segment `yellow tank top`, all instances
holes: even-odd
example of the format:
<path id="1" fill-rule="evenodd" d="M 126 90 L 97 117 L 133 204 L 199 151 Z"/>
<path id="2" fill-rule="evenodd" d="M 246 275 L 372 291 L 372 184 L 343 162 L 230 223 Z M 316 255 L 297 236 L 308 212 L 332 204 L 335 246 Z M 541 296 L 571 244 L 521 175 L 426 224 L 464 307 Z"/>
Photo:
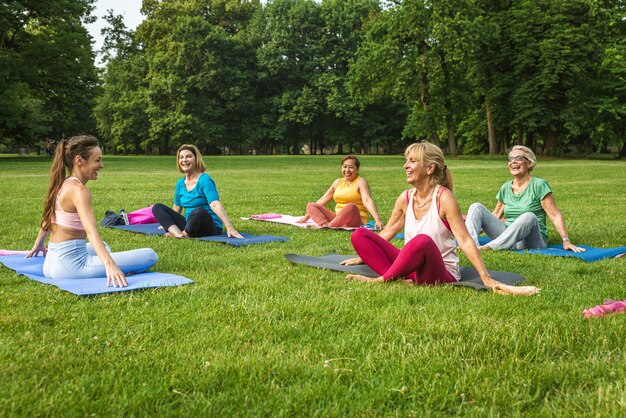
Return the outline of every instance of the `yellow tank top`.
<path id="1" fill-rule="evenodd" d="M 346 178 L 341 178 L 335 190 L 333 198 L 336 203 L 335 209 L 335 213 L 338 213 L 346 204 L 355 203 L 358 207 L 363 224 L 368 223 L 368 212 L 364 205 L 360 194 L 356 189 L 356 184 L 359 178 L 358 175 L 350 185 L 346 185 Z"/>

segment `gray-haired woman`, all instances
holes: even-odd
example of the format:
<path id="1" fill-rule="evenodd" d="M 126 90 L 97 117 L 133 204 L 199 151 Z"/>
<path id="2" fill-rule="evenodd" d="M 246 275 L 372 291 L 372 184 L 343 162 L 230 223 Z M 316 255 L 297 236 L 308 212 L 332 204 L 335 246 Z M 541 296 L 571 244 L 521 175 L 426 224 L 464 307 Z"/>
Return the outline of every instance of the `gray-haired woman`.
<path id="1" fill-rule="evenodd" d="M 562 239 L 564 249 L 580 253 L 586 249 L 573 245 L 570 241 L 563 217 L 557 206 L 551 189 L 546 180 L 532 176 L 531 173 L 537 163 L 535 154 L 527 147 L 518 145 L 512 148 L 508 157 L 508 166 L 513 179 L 503 184 L 496 197 L 497 201 L 495 209 L 491 213 L 486 207 L 479 203 L 472 204 L 469 209 L 466 220 L 466 225 L 469 233 L 478 246 L 478 236 L 482 228 L 492 241 L 478 248 L 499 250 L 513 248 L 522 249 L 543 248 L 547 246 L 546 214 L 554 225 Z"/>

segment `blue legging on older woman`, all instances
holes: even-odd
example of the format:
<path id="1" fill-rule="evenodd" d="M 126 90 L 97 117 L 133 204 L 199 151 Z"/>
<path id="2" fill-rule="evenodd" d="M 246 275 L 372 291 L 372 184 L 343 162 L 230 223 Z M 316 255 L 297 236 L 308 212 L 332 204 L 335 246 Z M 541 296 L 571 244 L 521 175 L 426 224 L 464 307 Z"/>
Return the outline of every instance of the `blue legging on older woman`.
<path id="1" fill-rule="evenodd" d="M 477 246 L 479 246 L 478 237 L 482 229 L 487 234 L 492 241 L 485 245 L 492 249 L 499 250 L 514 248 L 519 249 L 524 249 L 545 248 L 547 245 L 542 236 L 537 216 L 531 212 L 524 213 L 518 217 L 508 226 L 494 215 L 483 205 L 478 203 L 474 203 L 469 208 L 465 223 L 469 233 Z"/>

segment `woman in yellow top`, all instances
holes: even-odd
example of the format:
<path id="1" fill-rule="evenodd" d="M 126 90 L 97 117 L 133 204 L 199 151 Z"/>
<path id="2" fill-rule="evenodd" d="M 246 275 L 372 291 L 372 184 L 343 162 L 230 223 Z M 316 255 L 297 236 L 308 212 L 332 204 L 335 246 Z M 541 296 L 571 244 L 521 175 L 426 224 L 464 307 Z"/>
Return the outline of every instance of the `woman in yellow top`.
<path id="1" fill-rule="evenodd" d="M 368 222 L 368 212 L 372 215 L 377 229 L 382 229 L 383 225 L 370 191 L 368 182 L 363 178 L 359 176 L 360 163 L 357 157 L 351 154 L 342 159 L 342 177 L 335 180 L 325 194 L 316 201 L 307 204 L 306 215 L 297 222 L 303 223 L 311 219 L 320 227 L 358 227 Z M 324 206 L 332 200 L 336 202 L 335 213 Z"/>

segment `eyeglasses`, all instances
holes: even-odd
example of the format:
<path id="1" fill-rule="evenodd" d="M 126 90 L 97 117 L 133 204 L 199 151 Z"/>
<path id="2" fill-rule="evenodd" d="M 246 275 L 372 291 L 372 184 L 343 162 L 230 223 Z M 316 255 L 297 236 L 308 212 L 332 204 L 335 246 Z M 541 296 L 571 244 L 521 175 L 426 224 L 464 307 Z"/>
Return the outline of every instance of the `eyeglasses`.
<path id="1" fill-rule="evenodd" d="M 530 161 L 529 159 L 524 156 L 509 156 L 508 159 L 509 162 L 521 162 L 525 160 Z"/>

